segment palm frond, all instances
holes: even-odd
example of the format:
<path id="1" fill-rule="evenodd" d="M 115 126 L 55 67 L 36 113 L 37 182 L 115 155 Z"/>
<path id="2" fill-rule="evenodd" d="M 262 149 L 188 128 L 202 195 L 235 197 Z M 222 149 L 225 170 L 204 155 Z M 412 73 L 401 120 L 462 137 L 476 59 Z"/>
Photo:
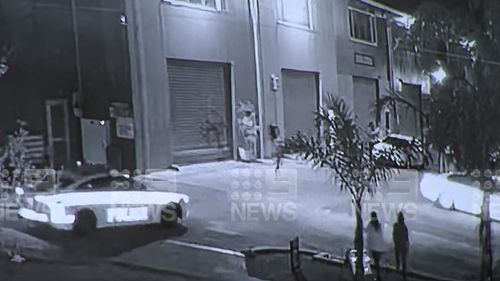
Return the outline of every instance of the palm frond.
<path id="1" fill-rule="evenodd" d="M 379 163 L 373 153 L 373 143 L 362 136 L 363 132 L 356 124 L 351 111 L 345 102 L 341 97 L 330 95 L 325 107 L 320 109 L 316 114 L 316 121 L 320 129 L 320 134 L 316 137 L 299 133 L 285 140 L 285 152 L 299 154 L 305 159 L 309 160 L 314 166 L 327 167 L 333 172 L 333 177 L 338 184 L 341 190 L 347 190 L 357 200 L 361 198 L 366 191 L 371 194 L 375 193 L 375 188 L 392 176 L 393 171 Z"/>

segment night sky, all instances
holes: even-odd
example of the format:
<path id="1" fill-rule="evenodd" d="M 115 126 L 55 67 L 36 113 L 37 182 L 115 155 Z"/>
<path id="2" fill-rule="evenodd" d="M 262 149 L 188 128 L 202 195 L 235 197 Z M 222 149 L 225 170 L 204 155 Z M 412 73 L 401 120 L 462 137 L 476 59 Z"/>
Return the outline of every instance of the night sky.
<path id="1" fill-rule="evenodd" d="M 454 7 L 458 5 L 463 5 L 465 4 L 467 0 L 378 0 L 376 1 L 384 4 L 402 11 L 408 12 L 412 12 L 415 9 L 421 4 L 427 2 L 434 2 L 449 7 Z"/>

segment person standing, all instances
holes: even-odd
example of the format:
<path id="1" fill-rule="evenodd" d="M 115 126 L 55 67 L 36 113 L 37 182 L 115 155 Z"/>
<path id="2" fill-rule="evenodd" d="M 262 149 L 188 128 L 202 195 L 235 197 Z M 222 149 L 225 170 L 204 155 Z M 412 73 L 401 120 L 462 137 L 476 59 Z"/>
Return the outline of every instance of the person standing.
<path id="1" fill-rule="evenodd" d="M 376 212 L 371 212 L 371 219 L 365 229 L 366 235 L 367 248 L 370 252 L 374 262 L 377 278 L 378 281 L 382 280 L 381 279 L 380 264 L 380 260 L 384 252 L 388 251 L 388 246 L 384 239 L 382 227 L 378 219 Z"/>
<path id="2" fill-rule="evenodd" d="M 393 228 L 393 237 L 394 249 L 396 260 L 396 269 L 399 271 L 401 267 L 404 280 L 406 280 L 407 261 L 407 257 L 409 250 L 409 246 L 410 246 L 408 230 L 404 220 L 404 216 L 402 212 L 399 212 L 398 215 L 397 222 L 394 223 Z"/>

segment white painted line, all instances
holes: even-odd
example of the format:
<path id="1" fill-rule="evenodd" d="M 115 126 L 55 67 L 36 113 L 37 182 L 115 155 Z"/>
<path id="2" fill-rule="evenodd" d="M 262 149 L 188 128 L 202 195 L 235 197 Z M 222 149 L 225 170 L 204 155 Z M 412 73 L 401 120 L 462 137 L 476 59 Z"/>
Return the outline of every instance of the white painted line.
<path id="1" fill-rule="evenodd" d="M 205 229 L 208 231 L 215 232 L 215 233 L 228 235 L 229 236 L 243 236 L 240 233 L 228 230 L 226 230 L 216 227 L 209 227 Z"/>
<path id="2" fill-rule="evenodd" d="M 458 241 L 447 238 L 443 236 L 439 236 L 432 234 L 427 233 L 418 231 L 411 231 L 411 235 L 414 237 L 419 236 L 423 239 L 422 240 L 421 242 L 425 241 L 426 242 L 431 242 L 431 240 L 435 240 L 433 241 L 441 246 L 452 245 L 455 247 L 461 247 L 469 250 L 474 248 L 475 250 L 476 246 L 466 242 Z"/>
<path id="3" fill-rule="evenodd" d="M 221 248 L 204 245 L 197 244 L 193 243 L 184 242 L 176 240 L 167 240 L 163 242 L 163 243 L 181 246 L 193 248 L 195 249 L 209 251 L 222 254 L 236 256 L 236 257 L 245 258 L 244 254 L 240 253 L 241 252 Z"/>

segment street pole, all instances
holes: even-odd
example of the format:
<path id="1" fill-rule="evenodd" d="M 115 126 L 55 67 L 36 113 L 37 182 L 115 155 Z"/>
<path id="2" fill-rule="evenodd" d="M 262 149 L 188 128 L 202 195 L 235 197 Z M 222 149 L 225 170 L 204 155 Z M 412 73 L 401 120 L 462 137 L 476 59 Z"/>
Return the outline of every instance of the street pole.
<path id="1" fill-rule="evenodd" d="M 77 15 L 76 0 L 71 0 L 72 23 L 72 24 L 75 48 L 75 60 L 77 76 L 78 90 L 78 94 L 81 95 L 82 93 L 82 87 L 81 66 L 80 54 L 79 35 L 77 17 Z"/>

